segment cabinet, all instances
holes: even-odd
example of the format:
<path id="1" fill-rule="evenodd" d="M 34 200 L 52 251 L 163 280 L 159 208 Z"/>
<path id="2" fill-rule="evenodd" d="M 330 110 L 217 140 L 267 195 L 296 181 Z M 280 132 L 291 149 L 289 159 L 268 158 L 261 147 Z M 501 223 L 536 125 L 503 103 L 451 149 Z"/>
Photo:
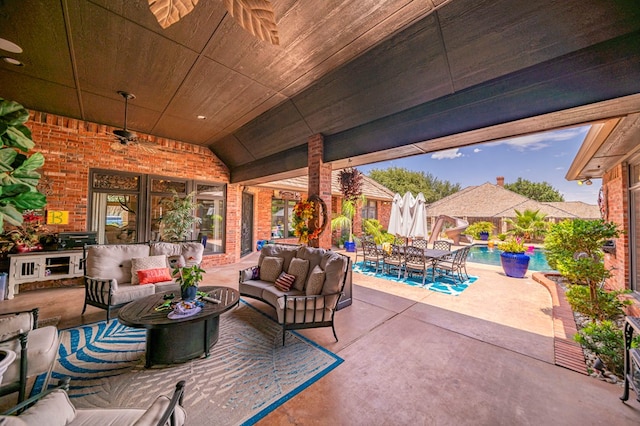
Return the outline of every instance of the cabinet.
<path id="1" fill-rule="evenodd" d="M 627 401 L 629 397 L 629 388 L 631 387 L 636 394 L 636 399 L 640 402 L 640 348 L 631 348 L 631 344 L 634 332 L 640 333 L 640 317 L 631 317 L 627 316 L 625 320 L 624 337 L 625 355 L 624 388 L 623 395 L 619 398 L 624 401 Z"/>
<path id="2" fill-rule="evenodd" d="M 23 283 L 78 277 L 83 276 L 84 272 L 83 255 L 83 250 L 65 250 L 67 251 L 47 252 L 38 252 L 14 254 L 9 255 L 10 266 L 7 286 L 8 290 L 7 298 L 12 299 L 19 291 L 19 285 Z"/>

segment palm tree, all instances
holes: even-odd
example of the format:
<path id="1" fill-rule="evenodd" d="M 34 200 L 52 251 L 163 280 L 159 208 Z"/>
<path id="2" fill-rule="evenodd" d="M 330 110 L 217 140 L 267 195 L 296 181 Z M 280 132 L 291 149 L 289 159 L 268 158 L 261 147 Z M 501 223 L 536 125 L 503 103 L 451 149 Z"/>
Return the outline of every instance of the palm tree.
<path id="1" fill-rule="evenodd" d="M 356 202 L 349 200 L 344 200 L 342 206 L 342 213 L 331 220 L 331 227 L 332 231 L 336 229 L 343 229 L 347 228 L 349 237 L 348 241 L 353 243 L 352 224 L 352 220 L 355 215 L 356 211 Z"/>
<path id="2" fill-rule="evenodd" d="M 523 238 L 528 241 L 540 238 L 544 236 L 548 229 L 548 223 L 544 220 L 547 215 L 544 213 L 540 213 L 539 210 L 534 211 L 527 209 L 523 212 L 515 210 L 516 216 L 516 220 L 509 219 L 505 220 L 513 227 L 507 233 Z"/>

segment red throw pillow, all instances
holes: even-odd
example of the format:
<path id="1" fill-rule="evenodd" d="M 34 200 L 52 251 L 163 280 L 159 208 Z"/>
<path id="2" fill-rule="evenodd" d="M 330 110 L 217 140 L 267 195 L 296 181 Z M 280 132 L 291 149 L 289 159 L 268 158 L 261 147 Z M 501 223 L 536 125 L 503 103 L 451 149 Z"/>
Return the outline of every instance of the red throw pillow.
<path id="1" fill-rule="evenodd" d="M 276 278 L 275 284 L 276 288 L 284 292 L 288 291 L 292 288 L 291 287 L 295 281 L 296 277 L 293 275 L 288 274 L 284 272 L 283 271 L 277 279 Z"/>
<path id="2" fill-rule="evenodd" d="M 171 281 L 172 279 L 168 268 L 158 268 L 154 269 L 150 269 L 137 271 L 138 276 L 140 284 L 149 284 L 167 281 Z"/>

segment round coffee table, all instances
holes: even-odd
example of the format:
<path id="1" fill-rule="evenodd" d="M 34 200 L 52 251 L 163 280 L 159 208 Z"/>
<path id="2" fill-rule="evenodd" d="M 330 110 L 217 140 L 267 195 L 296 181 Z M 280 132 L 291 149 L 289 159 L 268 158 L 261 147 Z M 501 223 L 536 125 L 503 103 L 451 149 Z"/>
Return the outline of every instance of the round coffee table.
<path id="1" fill-rule="evenodd" d="M 221 303 L 214 303 L 203 301 L 204 305 L 201 311 L 193 316 L 177 319 L 168 319 L 169 310 L 158 311 L 154 309 L 164 302 L 163 296 L 172 292 L 159 293 L 139 299 L 128 304 L 121 308 L 117 317 L 122 324 L 130 327 L 147 329 L 146 352 L 146 365 L 147 369 L 153 365 L 165 365 L 185 362 L 203 355 L 209 356 L 210 347 L 217 343 L 219 334 L 219 316 L 237 305 L 240 297 L 239 292 L 232 288 L 216 286 L 205 286 L 197 290 L 208 293 L 212 298 L 219 299 Z M 179 300 L 179 293 L 175 299 Z"/>

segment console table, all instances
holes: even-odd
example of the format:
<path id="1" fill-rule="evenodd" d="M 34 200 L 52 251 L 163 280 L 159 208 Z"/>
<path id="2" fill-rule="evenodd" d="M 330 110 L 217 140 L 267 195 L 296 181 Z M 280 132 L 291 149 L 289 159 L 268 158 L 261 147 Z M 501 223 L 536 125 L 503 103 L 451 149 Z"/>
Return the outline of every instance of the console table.
<path id="1" fill-rule="evenodd" d="M 634 333 L 640 333 L 640 317 L 633 317 L 627 316 L 625 320 L 624 335 L 625 358 L 624 371 L 624 388 L 623 395 L 619 398 L 623 401 L 627 401 L 629 397 L 629 388 L 631 386 L 636 394 L 636 399 L 640 402 L 640 348 L 630 348 Z"/>
<path id="2" fill-rule="evenodd" d="M 23 283 L 80 277 L 84 275 L 83 258 L 83 250 L 65 250 L 61 251 L 44 251 L 24 253 L 10 254 L 9 257 L 10 266 L 7 283 L 7 298 L 12 299 L 19 291 L 19 285 Z"/>

